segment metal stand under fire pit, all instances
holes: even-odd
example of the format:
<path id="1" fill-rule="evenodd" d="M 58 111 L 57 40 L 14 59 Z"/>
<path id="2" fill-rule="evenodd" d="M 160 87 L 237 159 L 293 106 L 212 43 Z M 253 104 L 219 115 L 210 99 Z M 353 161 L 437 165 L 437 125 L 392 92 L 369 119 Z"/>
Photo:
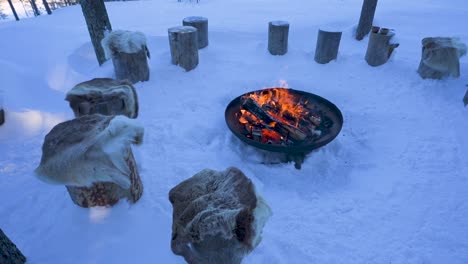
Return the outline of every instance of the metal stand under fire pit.
<path id="1" fill-rule="evenodd" d="M 333 140 L 340 132 L 343 124 L 343 117 L 340 110 L 332 103 L 325 99 L 317 95 L 297 90 L 280 88 L 267 88 L 269 89 L 260 90 L 247 93 L 236 98 L 227 106 L 225 113 L 225 119 L 228 126 L 235 136 L 246 143 L 257 148 L 269 152 L 282 153 L 284 157 L 283 161 L 288 162 L 294 161 L 296 169 L 300 169 L 307 155 L 314 150 L 327 144 Z M 267 93 L 287 94 L 288 100 L 293 100 L 294 105 L 303 105 L 306 110 L 301 117 L 305 120 L 311 120 L 313 129 L 299 125 L 293 126 L 283 121 L 284 117 L 279 117 L 270 111 L 271 106 L 268 101 L 259 103 L 251 101 L 253 97 Z M 281 135 L 281 140 L 269 140 L 268 138 L 270 133 Z M 260 124 L 251 125 L 247 122 L 254 119 L 261 120 Z M 319 124 L 314 123 L 314 118 L 321 118 Z M 275 101 L 275 105 L 281 104 L 281 100 Z M 245 116 L 245 111 L 250 111 L 249 115 Z"/>

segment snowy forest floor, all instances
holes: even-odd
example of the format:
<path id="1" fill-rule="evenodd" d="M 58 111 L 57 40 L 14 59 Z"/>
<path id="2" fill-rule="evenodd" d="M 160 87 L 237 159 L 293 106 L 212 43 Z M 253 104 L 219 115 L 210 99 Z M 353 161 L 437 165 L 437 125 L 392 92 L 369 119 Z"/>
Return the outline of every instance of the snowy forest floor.
<path id="1" fill-rule="evenodd" d="M 463 107 L 462 99 L 468 84 L 468 57 L 461 58 L 461 78 L 438 81 L 421 79 L 416 72 L 421 54 L 421 39 L 430 36 L 457 36 L 467 44 L 468 33 L 461 25 L 468 25 L 468 3 L 464 0 L 379 1 L 374 24 L 395 29 L 400 46 L 387 64 L 373 68 L 364 61 L 368 37 L 359 42 L 353 39 L 353 31 L 359 18 L 362 0 L 236 0 L 201 0 L 200 4 L 170 0 L 155 0 L 106 3 L 113 29 L 137 30 L 146 34 L 151 55 L 150 81 L 136 84 L 140 102 L 140 121 L 146 129 L 144 145 L 134 149 L 145 189 L 141 200 L 133 206 L 123 201 L 112 208 L 82 209 L 72 203 L 64 187 L 44 184 L 34 177 L 33 170 L 39 164 L 44 136 L 55 124 L 74 117 L 64 97 L 66 92 L 76 84 L 96 77 L 113 77 L 112 62 L 98 67 L 80 6 L 63 8 L 48 16 L 0 24 L 0 73 L 7 121 L 0 129 L 0 227 L 28 257 L 29 263 L 184 263 L 182 258 L 172 254 L 170 249 L 172 208 L 168 200 L 168 191 L 183 180 L 205 168 L 222 170 L 230 166 L 237 166 L 250 177 L 273 210 L 273 215 L 265 227 L 263 241 L 255 251 L 245 259 L 245 263 L 321 263 L 468 264 L 468 109 Z M 232 99 L 246 92 L 286 83 L 292 88 L 318 94 L 337 104 L 344 116 L 343 130 L 334 141 L 308 156 L 300 171 L 291 164 L 265 165 L 261 154 L 246 146 L 231 134 L 224 122 L 224 109 Z M 171 64 L 167 32 L 168 27 L 180 25 L 183 17 L 198 15 L 209 17 L 209 46 L 199 52 L 200 65 L 189 73 Z M 316 64 L 313 59 L 318 28 L 342 28 L 343 35 L 337 60 L 325 65 Z M 270 20 L 286 20 L 290 22 L 289 52 L 284 56 L 271 56 L 267 50 L 267 27 Z"/>

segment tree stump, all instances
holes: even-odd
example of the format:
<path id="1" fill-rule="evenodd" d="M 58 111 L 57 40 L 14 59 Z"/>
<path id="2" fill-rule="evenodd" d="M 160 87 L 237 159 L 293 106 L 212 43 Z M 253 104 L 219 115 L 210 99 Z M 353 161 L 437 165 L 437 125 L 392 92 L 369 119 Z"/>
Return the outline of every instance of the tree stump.
<path id="1" fill-rule="evenodd" d="M 191 26 L 179 26 L 179 27 L 168 28 L 170 49 L 171 53 L 171 61 L 173 65 L 178 65 L 188 71 L 196 68 L 199 62 L 198 49 L 198 42 L 197 29 Z"/>
<path id="2" fill-rule="evenodd" d="M 314 58 L 317 63 L 324 64 L 328 63 L 332 60 L 337 58 L 340 41 L 341 40 L 342 32 L 332 32 L 320 30 L 318 32 L 317 44 Z"/>
<path id="3" fill-rule="evenodd" d="M 356 33 L 356 39 L 358 40 L 362 40 L 370 31 L 372 27 L 374 17 L 377 4 L 377 0 L 364 0 L 362 6 L 360 18 L 358 26 Z"/>
<path id="4" fill-rule="evenodd" d="M 183 19 L 183 25 L 186 26 L 191 26 L 197 29 L 198 45 L 198 49 L 206 48 L 205 47 L 209 45 L 208 36 L 208 19 L 204 17 L 196 16 L 192 16 Z"/>
<path id="5" fill-rule="evenodd" d="M 66 186 L 68 192 L 73 202 L 79 206 L 87 208 L 95 206 L 111 206 L 117 203 L 121 199 L 126 198 L 130 203 L 134 203 L 138 201 L 142 195 L 143 191 L 143 186 L 138 172 L 136 163 L 131 149 L 128 150 L 125 160 L 131 172 L 130 175 L 131 186 L 129 189 L 125 189 L 113 182 L 98 182 L 89 187 Z"/>
<path id="6" fill-rule="evenodd" d="M 395 48 L 396 48 L 400 45 L 397 43 L 392 43 L 391 40 L 395 34 L 393 31 L 386 28 L 373 27 L 369 39 L 367 51 L 365 57 L 365 59 L 369 65 L 374 66 L 378 66 L 386 63 L 392 54 Z"/>
<path id="7" fill-rule="evenodd" d="M 258 195 L 252 182 L 239 169 L 232 167 L 224 171 L 215 171 L 207 169 L 200 172 L 179 184 L 169 192 L 169 199 L 173 207 L 173 219 L 171 249 L 175 254 L 183 256 L 188 263 L 193 264 L 219 263 L 228 264 L 237 264 L 260 243 L 264 226 L 271 214 L 271 210 L 262 197 Z"/>
<path id="8" fill-rule="evenodd" d="M 140 32 L 135 32 L 120 30 L 109 33 L 102 41 L 102 45 L 105 51 L 106 58 L 112 58 L 116 79 L 121 80 L 128 80 L 132 83 L 135 83 L 139 81 L 149 81 L 149 68 L 147 59 L 150 55 L 146 43 L 146 38 L 144 34 Z"/>
<path id="9" fill-rule="evenodd" d="M 422 53 L 421 60 L 419 65 L 418 72 L 423 79 L 429 78 L 432 79 L 441 79 L 448 76 L 459 77 L 460 75 L 460 67 L 459 58 L 466 54 L 467 46 L 457 38 L 437 37 L 435 38 L 424 38 L 422 41 Z"/>
<path id="10" fill-rule="evenodd" d="M 108 78 L 98 78 L 78 84 L 69 91 L 66 96 L 66 100 L 69 101 L 71 107 L 76 117 L 92 114 L 115 115 L 124 115 L 130 118 L 136 118 L 138 115 L 138 109 L 139 109 L 137 93 L 133 85 L 125 80 L 115 80 Z"/>
<path id="11" fill-rule="evenodd" d="M 4 233 L 0 228 L 0 263 L 5 264 L 22 264 L 26 262 L 26 258 L 16 246 Z"/>
<path id="12" fill-rule="evenodd" d="M 3 105 L 3 93 L 0 89 L 0 126 L 4 124 L 5 120 L 5 113 Z"/>
<path id="13" fill-rule="evenodd" d="M 289 23 L 285 21 L 273 21 L 269 23 L 268 48 L 269 52 L 273 55 L 283 55 L 287 53 L 288 49 L 288 39 L 289 27 Z"/>
<path id="14" fill-rule="evenodd" d="M 95 52 L 99 65 L 102 65 L 106 60 L 105 52 L 101 45 L 101 42 L 105 35 L 105 32 L 109 32 L 113 30 L 112 29 L 108 16 L 106 8 L 103 0 L 80 0 L 80 6 L 81 4 L 83 14 L 85 18 L 88 29 Z"/>

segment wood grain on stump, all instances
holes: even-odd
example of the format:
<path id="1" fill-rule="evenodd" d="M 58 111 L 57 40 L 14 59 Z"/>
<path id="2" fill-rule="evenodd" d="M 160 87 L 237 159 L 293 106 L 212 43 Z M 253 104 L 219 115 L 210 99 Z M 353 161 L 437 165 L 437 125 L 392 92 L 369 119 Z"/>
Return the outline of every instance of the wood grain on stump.
<path id="1" fill-rule="evenodd" d="M 208 34 L 208 19 L 204 17 L 196 16 L 192 16 L 183 19 L 183 25 L 186 26 L 191 26 L 197 29 L 198 45 L 198 49 L 206 48 L 205 47 L 209 45 Z"/>
<path id="2" fill-rule="evenodd" d="M 288 49 L 288 41 L 289 27 L 289 23 L 285 21 L 273 21 L 269 23 L 268 48 L 269 52 L 273 55 L 283 55 L 287 53 Z"/>
<path id="3" fill-rule="evenodd" d="M 171 61 L 173 65 L 178 65 L 188 71 L 196 68 L 199 62 L 198 49 L 198 39 L 197 28 L 190 26 L 180 26 L 168 29 L 169 40 L 171 55 Z"/>
<path id="4" fill-rule="evenodd" d="M 395 35 L 393 31 L 386 28 L 373 27 L 370 34 L 368 46 L 366 54 L 365 59 L 368 64 L 372 66 L 379 66 L 386 63 L 392 54 L 395 48 L 396 48 L 400 45 L 396 43 L 390 43 L 394 35 Z"/>
<path id="5" fill-rule="evenodd" d="M 332 59 L 333 60 L 337 58 L 342 32 L 334 32 L 319 30 L 318 35 L 316 48 L 314 60 L 318 63 L 323 64 L 329 63 Z"/>

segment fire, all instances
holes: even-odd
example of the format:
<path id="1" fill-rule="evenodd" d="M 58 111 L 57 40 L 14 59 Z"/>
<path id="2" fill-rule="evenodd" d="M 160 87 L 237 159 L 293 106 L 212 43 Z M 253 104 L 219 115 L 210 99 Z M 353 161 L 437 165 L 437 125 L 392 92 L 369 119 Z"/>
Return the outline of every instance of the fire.
<path id="1" fill-rule="evenodd" d="M 289 91 L 289 89 L 277 88 L 271 88 L 245 95 L 241 98 L 242 104 L 238 121 L 245 127 L 246 137 L 268 144 L 275 144 L 288 145 L 305 140 L 307 138 L 314 138 L 321 135 L 321 131 L 317 130 L 321 123 L 320 117 L 307 101 L 304 101 L 302 97 Z"/>

